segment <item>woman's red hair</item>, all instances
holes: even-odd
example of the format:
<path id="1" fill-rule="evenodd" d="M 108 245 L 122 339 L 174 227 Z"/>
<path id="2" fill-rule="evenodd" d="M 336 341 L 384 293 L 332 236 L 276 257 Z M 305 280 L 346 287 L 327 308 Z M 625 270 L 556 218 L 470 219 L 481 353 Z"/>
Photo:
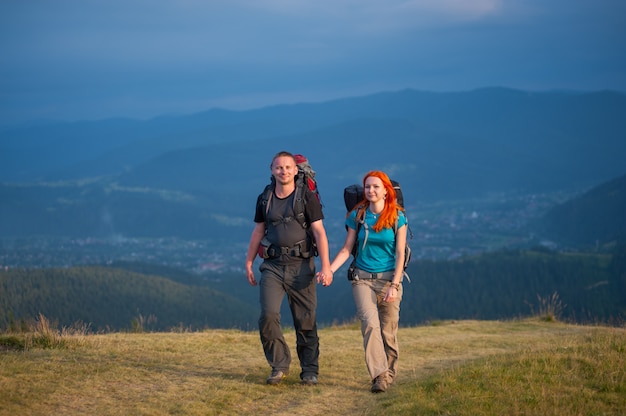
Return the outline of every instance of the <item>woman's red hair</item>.
<path id="1" fill-rule="evenodd" d="M 387 193 L 386 195 L 384 208 L 379 217 L 376 223 L 373 227 L 374 231 L 379 232 L 384 228 L 392 228 L 395 226 L 398 216 L 398 210 L 404 209 L 397 204 L 396 191 L 388 176 L 383 171 L 370 171 L 363 177 L 363 186 L 365 190 L 365 181 L 370 177 L 375 177 L 380 179 Z M 363 208 L 368 206 L 369 202 L 364 194 L 363 200 L 359 203 L 355 209 Z"/>

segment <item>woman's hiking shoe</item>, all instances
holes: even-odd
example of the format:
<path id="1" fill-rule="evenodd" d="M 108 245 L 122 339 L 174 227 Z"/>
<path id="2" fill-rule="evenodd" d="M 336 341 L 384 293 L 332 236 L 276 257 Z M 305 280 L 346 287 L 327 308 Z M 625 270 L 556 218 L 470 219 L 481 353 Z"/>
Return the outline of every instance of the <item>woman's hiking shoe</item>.
<path id="1" fill-rule="evenodd" d="M 282 382 L 282 381 L 285 377 L 286 379 L 287 373 L 282 371 L 283 370 L 272 370 L 271 374 L 270 375 L 266 380 L 267 384 L 272 385 L 276 385 Z"/>
<path id="2" fill-rule="evenodd" d="M 313 375 L 307 375 L 302 378 L 302 384 L 305 385 L 314 385 L 318 384 L 318 381 L 317 376 Z"/>
<path id="3" fill-rule="evenodd" d="M 373 380 L 371 390 L 372 393 L 377 393 L 384 392 L 388 389 L 388 384 L 385 376 L 384 375 L 380 375 Z"/>

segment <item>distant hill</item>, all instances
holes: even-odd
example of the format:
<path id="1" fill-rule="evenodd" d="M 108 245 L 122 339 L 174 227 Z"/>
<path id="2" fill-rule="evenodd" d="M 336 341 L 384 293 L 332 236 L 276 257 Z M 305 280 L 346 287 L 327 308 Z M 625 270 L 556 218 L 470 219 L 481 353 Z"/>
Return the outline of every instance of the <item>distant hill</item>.
<path id="1" fill-rule="evenodd" d="M 626 173 L 626 95 L 607 91 L 587 93 L 548 92 L 536 93 L 500 88 L 488 88 L 465 92 L 435 93 L 406 90 L 311 104 L 282 105 L 241 112 L 213 110 L 188 116 L 164 117 L 146 121 L 121 120 L 45 125 L 0 132 L 0 236 L 14 237 L 55 235 L 72 236 L 177 236 L 183 238 L 211 238 L 241 241 L 249 236 L 255 198 L 269 179 L 269 161 L 276 152 L 283 149 L 307 155 L 317 173 L 327 218 L 335 219 L 343 215 L 342 191 L 345 186 L 359 181 L 369 169 L 383 169 L 402 184 L 407 203 L 472 198 L 503 192 L 541 193 L 558 190 L 581 191 Z"/>
<path id="2" fill-rule="evenodd" d="M 626 242 L 626 174 L 596 187 L 578 197 L 556 206 L 537 222 L 536 226 L 546 237 L 558 242 L 562 245 L 591 249 L 613 244 Z"/>

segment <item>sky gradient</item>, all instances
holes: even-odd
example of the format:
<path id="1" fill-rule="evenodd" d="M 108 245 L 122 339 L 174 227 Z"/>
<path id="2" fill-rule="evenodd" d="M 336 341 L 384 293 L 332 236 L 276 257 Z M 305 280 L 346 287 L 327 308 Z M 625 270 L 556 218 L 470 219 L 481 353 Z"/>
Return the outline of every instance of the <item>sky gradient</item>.
<path id="1" fill-rule="evenodd" d="M 408 88 L 426 91 L 463 91 L 492 85 L 536 91 L 563 89 L 583 91 L 610 89 L 626 92 L 626 0 L 178 0 L 4 0 L 0 4 L 0 125 L 44 119 L 71 121 L 115 117 L 148 118 L 159 115 L 193 113 L 217 107 L 229 109 L 247 109 L 282 103 L 309 102 Z"/>

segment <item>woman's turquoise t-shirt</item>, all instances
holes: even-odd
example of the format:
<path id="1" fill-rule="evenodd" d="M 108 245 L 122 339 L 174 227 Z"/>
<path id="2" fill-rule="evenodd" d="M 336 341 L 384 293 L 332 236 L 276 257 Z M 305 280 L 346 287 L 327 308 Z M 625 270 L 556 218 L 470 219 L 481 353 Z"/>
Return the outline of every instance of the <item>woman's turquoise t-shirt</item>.
<path id="1" fill-rule="evenodd" d="M 361 226 L 357 235 L 358 253 L 356 259 L 356 265 L 358 268 L 371 273 L 376 273 L 395 270 L 396 255 L 395 254 L 395 234 L 393 228 L 385 228 L 378 232 L 373 231 L 373 227 L 378 219 L 378 215 L 373 214 L 367 207 L 365 214 L 365 222 L 368 226 L 368 237 L 364 248 L 363 243 L 365 236 L 365 225 Z M 357 224 L 356 220 L 357 210 L 353 210 L 346 220 L 345 225 L 357 231 Z M 398 228 L 407 224 L 407 219 L 402 211 L 398 211 Z"/>

